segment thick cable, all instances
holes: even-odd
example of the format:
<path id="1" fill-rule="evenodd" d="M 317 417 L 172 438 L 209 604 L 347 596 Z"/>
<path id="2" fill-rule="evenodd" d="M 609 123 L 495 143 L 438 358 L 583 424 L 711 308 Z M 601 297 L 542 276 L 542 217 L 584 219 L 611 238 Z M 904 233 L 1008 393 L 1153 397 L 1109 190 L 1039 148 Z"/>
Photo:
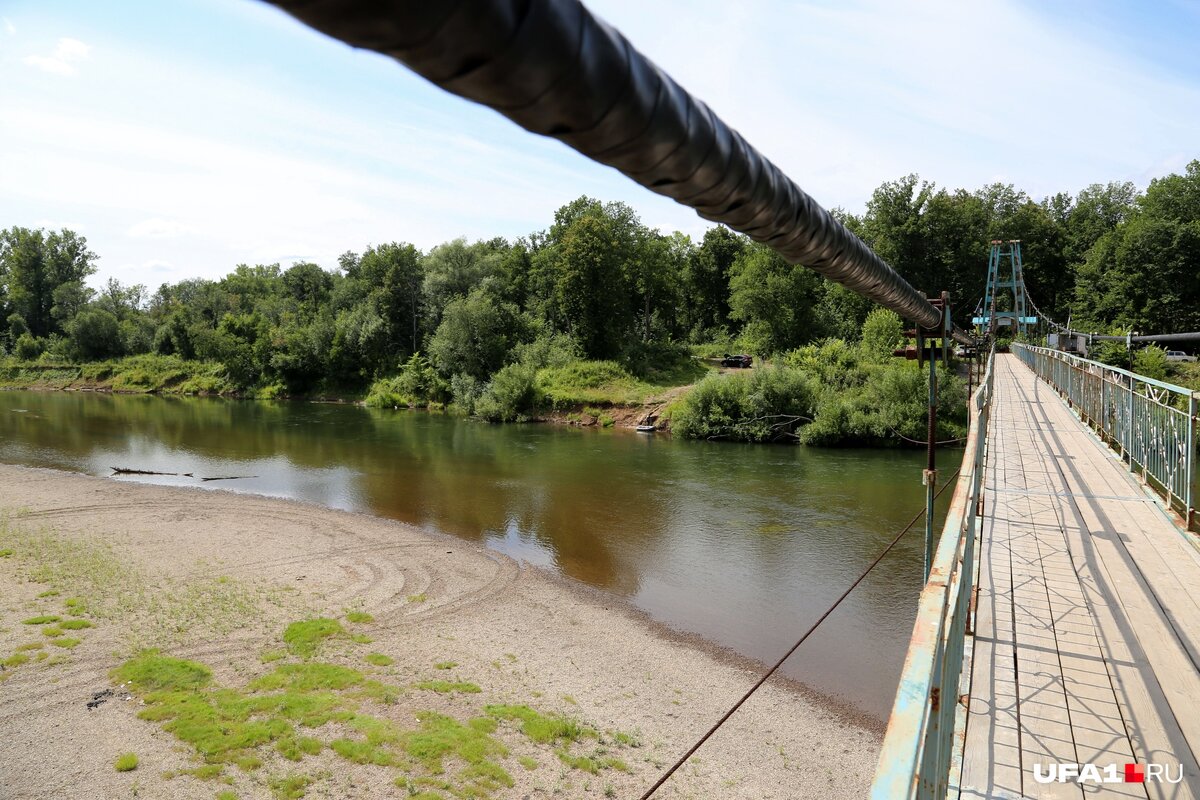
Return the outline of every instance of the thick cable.
<path id="1" fill-rule="evenodd" d="M 266 0 L 305 23 L 348 44 L 389 55 L 444 90 L 492 108 L 533 133 L 555 138 L 595 161 L 613 167 L 650 190 L 694 209 L 702 218 L 724 224 L 775 250 L 791 263 L 800 264 L 871 299 L 928 330 L 941 330 L 942 312 L 744 138 L 639 51 L 621 34 L 574 0 Z M 953 327 L 950 334 L 963 345 L 972 343 L 967 333 Z"/>

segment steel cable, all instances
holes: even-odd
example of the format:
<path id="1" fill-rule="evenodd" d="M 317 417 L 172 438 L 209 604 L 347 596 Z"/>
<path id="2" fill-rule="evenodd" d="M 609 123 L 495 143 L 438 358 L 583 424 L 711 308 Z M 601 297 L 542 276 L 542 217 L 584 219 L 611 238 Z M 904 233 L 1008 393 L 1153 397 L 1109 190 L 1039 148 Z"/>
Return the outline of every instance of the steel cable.
<path id="1" fill-rule="evenodd" d="M 817 628 L 849 595 L 899 542 L 902 537 L 923 517 L 927 510 L 922 509 L 891 541 L 854 581 L 810 627 L 788 651 L 715 723 L 641 796 L 639 800 L 647 800 L 741 707 L 786 661 Z M 953 484 L 960 472 L 961 468 L 953 473 L 948 481 L 935 493 L 934 498 L 940 497 L 947 487 Z"/>

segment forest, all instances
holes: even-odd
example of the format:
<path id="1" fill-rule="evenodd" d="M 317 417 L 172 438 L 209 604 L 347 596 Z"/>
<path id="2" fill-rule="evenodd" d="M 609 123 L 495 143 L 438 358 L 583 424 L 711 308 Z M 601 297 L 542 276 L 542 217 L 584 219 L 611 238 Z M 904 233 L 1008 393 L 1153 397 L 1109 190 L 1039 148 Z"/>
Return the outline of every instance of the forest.
<path id="1" fill-rule="evenodd" d="M 111 369 L 168 370 L 193 391 L 238 393 L 247 396 L 367 396 L 376 405 L 450 405 L 493 421 L 526 418 L 543 405 L 640 400 L 658 388 L 694 383 L 707 372 L 694 357 L 746 351 L 775 365 L 719 384 L 707 378 L 680 409 L 677 428 L 686 434 L 749 439 L 774 438 L 781 428 L 745 428 L 744 420 L 769 416 L 812 422 L 831 379 L 881 393 L 899 322 L 877 313 L 866 331 L 883 344 L 861 343 L 873 304 L 723 227 L 710 228 L 700 241 L 651 229 L 625 204 L 582 197 L 558 209 L 548 227 L 513 241 L 456 239 L 424 251 L 402 240 L 346 251 L 332 270 L 313 263 L 238 265 L 220 280 L 194 279 L 150 289 L 110 279 L 99 291 L 88 286 L 98 258 L 80 233 L 11 227 L 0 232 L 0 347 L 11 371 L 20 365 L 108 364 Z M 878 186 L 861 214 L 834 210 L 842 221 L 920 290 L 950 292 L 957 322 L 965 325 L 983 293 L 990 239 L 1021 239 L 1028 290 L 1043 312 L 1082 331 L 1159 333 L 1200 330 L 1200 161 L 1192 161 L 1182 173 L 1153 179 L 1144 192 L 1127 182 L 1111 182 L 1037 199 L 1009 184 L 950 190 L 911 175 Z M 802 440 L 839 441 L 833 421 L 809 426 Z M 841 394 L 839 415 L 864 414 L 863 402 Z M 905 426 L 901 416 L 869 424 L 874 436 Z M 749 397 L 774 396 L 769 409 L 744 409 Z M 618 393 L 586 390 L 617 386 Z"/>

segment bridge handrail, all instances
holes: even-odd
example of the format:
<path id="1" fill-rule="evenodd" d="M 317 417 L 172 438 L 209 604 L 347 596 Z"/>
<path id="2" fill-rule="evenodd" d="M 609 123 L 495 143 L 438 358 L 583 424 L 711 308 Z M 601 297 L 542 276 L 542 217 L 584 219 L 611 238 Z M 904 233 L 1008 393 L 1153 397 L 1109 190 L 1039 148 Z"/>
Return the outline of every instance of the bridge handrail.
<path id="1" fill-rule="evenodd" d="M 1197 397 L 1190 389 L 1056 350 L 1015 343 L 1011 348 L 1025 365 L 1055 388 L 1071 408 L 1150 485 L 1164 495 L 1169 507 L 1177 509 L 1190 527 L 1195 518 L 1195 468 Z"/>
<path id="2" fill-rule="evenodd" d="M 989 354 L 985 374 L 971 400 L 971 420 L 962 465 L 927 582 L 921 593 L 917 617 L 872 788 L 871 800 L 939 800 L 947 795 L 951 766 L 956 756 L 954 744 L 967 623 L 972 610 L 975 552 L 988 426 L 993 392 L 994 350 Z"/>

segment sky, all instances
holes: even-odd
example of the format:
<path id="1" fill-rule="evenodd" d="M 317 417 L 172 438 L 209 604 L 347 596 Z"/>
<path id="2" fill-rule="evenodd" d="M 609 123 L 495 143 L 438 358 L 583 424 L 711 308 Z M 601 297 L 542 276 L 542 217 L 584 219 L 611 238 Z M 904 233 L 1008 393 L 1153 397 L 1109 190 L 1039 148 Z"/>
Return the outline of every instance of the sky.
<path id="1" fill-rule="evenodd" d="M 340 253 L 390 241 L 410 241 L 425 250 L 451 238 L 517 237 L 548 227 L 555 209 L 581 195 L 629 203 L 650 226 L 702 236 L 707 225 L 693 213 L 552 141 L 528 134 L 498 114 L 445 93 L 384 56 L 350 49 L 256 0 L 0 0 L 0 227 L 71 228 L 100 255 L 95 286 L 110 277 L 150 287 L 191 277 L 218 278 L 240 264 L 312 261 L 332 269 Z M 996 181 L 1014 184 L 1036 198 L 1112 180 L 1131 180 L 1140 187 L 1200 157 L 1200 0 L 922 0 L 742 0 L 593 0 L 587 3 L 822 203 L 860 214 L 877 185 L 913 172 L 944 187 L 972 189 Z"/>

